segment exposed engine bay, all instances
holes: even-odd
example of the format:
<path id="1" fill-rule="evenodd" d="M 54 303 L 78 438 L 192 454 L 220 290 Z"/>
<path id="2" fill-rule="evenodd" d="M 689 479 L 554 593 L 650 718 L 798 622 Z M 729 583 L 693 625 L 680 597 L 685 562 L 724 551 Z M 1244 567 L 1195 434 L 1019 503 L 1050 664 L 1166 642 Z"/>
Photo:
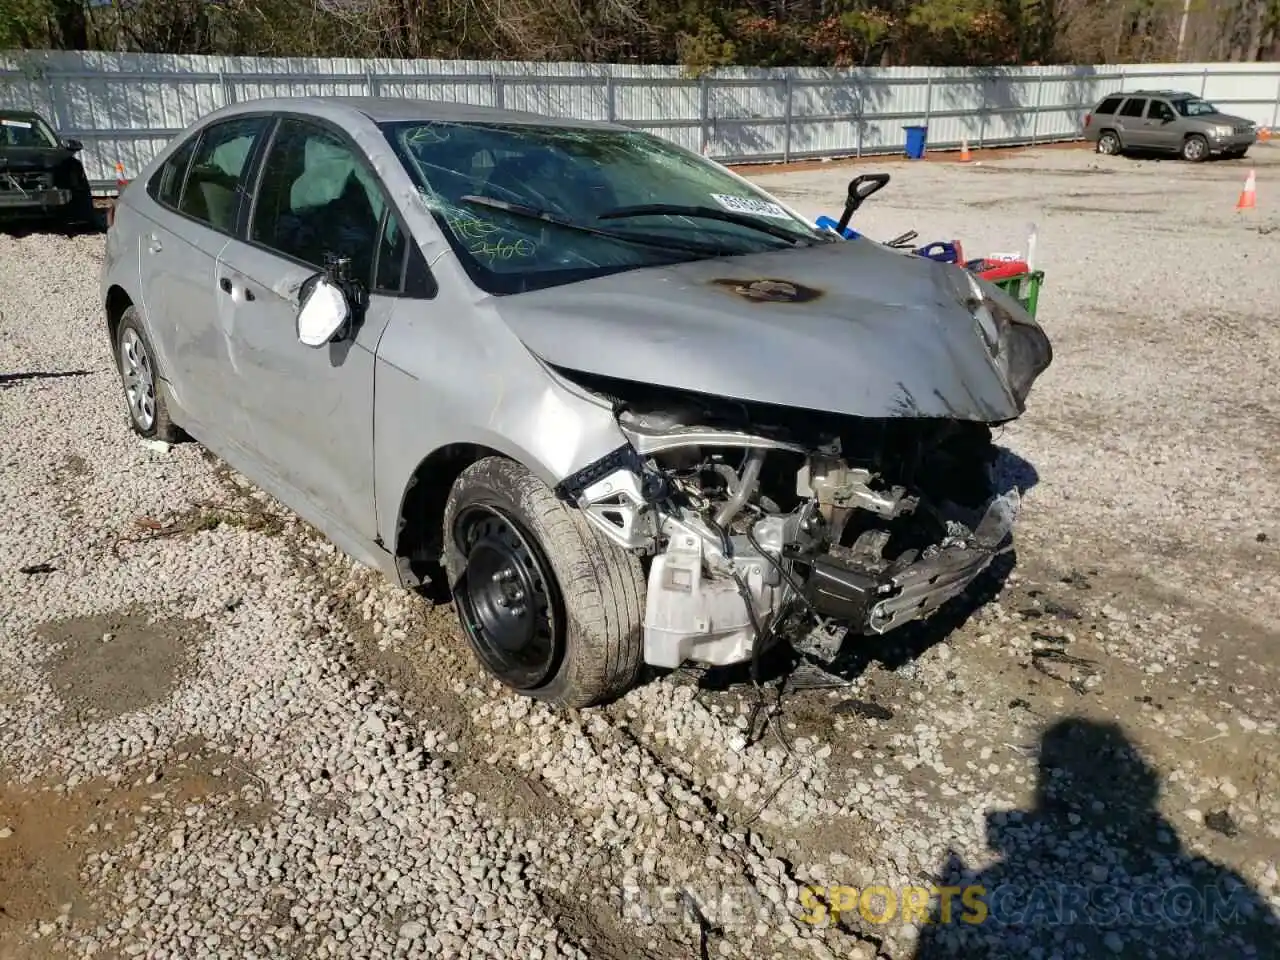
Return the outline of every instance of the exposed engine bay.
<path id="1" fill-rule="evenodd" d="M 653 666 L 675 668 L 688 661 L 715 666 L 752 661 L 767 647 L 782 640 L 824 662 L 833 658 L 847 634 L 879 634 L 928 616 L 972 582 L 1000 552 L 1017 516 L 1018 492 L 996 495 L 991 427 L 983 422 L 929 418 L 866 419 L 747 403 L 562 371 L 580 385 L 612 400 L 628 445 L 565 480 L 558 489 L 615 543 L 648 559 L 643 659 Z"/>

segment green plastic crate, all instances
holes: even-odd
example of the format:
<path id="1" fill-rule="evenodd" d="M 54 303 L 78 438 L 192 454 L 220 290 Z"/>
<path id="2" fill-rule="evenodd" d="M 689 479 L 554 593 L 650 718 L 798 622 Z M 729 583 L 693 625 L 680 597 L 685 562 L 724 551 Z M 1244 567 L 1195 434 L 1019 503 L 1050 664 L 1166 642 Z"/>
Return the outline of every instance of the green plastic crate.
<path id="1" fill-rule="evenodd" d="M 1044 278 L 1044 272 L 1039 269 L 1030 273 L 1022 274 L 993 281 L 998 286 L 1003 289 L 1020 302 L 1031 315 L 1035 316 L 1037 311 L 1039 294 Z"/>

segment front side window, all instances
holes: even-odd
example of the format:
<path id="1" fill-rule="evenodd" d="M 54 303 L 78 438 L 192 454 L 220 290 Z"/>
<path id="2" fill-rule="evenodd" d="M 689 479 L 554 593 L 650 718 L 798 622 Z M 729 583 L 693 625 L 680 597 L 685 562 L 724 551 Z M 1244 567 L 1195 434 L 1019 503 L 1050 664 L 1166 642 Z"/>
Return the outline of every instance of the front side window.
<path id="1" fill-rule="evenodd" d="M 179 203 L 179 211 L 224 233 L 234 233 L 248 160 L 257 139 L 265 129 L 269 119 L 265 117 L 245 117 L 220 122 L 205 129 L 200 137 Z"/>
<path id="2" fill-rule="evenodd" d="M 1142 117 L 1147 101 L 1145 98 L 1130 98 L 1125 103 L 1120 112 L 1121 116 L 1138 118 Z"/>
<path id="3" fill-rule="evenodd" d="M 1215 105 L 1202 99 L 1196 98 L 1186 98 L 1175 102 L 1176 108 L 1181 115 L 1189 117 L 1207 116 L 1216 114 L 1219 112 Z"/>
<path id="4" fill-rule="evenodd" d="M 490 293 L 509 294 L 661 263 L 781 249 L 800 243 L 821 243 L 833 239 L 788 211 L 762 191 L 737 179 L 720 167 L 655 136 L 643 132 L 533 124 L 415 121 L 383 124 L 384 132 L 473 281 Z"/>
<path id="5" fill-rule="evenodd" d="M 13 112 L 0 112 L 0 146 L 12 148 L 29 148 L 40 149 L 58 147 L 58 139 L 46 123 L 34 114 Z"/>
<path id="6" fill-rule="evenodd" d="M 397 293 L 401 291 L 408 247 L 407 236 L 394 212 L 389 211 L 385 219 L 380 235 L 373 288 L 377 292 Z"/>
<path id="7" fill-rule="evenodd" d="M 1173 110 L 1165 101 L 1153 100 L 1150 103 L 1147 114 L 1148 118 L 1162 121 L 1175 119 L 1175 115 Z"/>
<path id="8" fill-rule="evenodd" d="M 330 256 L 351 258 L 351 275 L 366 282 L 371 278 L 375 250 L 378 245 L 385 200 L 370 169 L 343 137 L 323 126 L 292 118 L 283 120 L 265 157 L 250 229 L 251 241 L 321 270 Z"/>

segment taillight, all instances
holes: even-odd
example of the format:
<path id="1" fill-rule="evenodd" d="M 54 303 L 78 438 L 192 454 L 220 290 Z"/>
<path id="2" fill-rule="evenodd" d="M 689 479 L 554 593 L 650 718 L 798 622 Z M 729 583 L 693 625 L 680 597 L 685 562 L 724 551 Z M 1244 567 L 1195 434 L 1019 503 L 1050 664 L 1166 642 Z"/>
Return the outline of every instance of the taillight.
<path id="1" fill-rule="evenodd" d="M 1091 122 L 1091 113 L 1086 113 L 1084 119 L 1084 123 L 1085 127 L 1090 126 Z"/>

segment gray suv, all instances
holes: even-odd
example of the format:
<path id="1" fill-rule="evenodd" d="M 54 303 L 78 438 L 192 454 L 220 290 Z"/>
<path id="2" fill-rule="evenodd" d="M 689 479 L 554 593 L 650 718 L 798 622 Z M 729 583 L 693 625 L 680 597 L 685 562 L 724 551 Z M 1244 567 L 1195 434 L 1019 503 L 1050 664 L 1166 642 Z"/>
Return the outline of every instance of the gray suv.
<path id="1" fill-rule="evenodd" d="M 1117 155 L 1129 150 L 1167 151 L 1180 154 L 1183 159 L 1194 162 L 1202 161 L 1213 155 L 1235 158 L 1243 157 L 1257 139 L 1257 127 L 1252 121 L 1220 112 L 1216 106 L 1187 92 L 1166 90 L 1107 95 L 1084 119 L 1084 139 L 1096 143 L 1097 153 Z"/>

